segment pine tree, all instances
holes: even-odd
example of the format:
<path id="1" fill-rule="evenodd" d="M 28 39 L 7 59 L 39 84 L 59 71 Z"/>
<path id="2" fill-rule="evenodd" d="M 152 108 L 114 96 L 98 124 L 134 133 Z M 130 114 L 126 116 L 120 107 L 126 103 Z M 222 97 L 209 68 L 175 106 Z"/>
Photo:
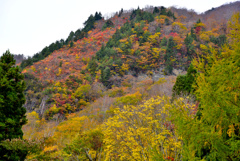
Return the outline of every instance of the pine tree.
<path id="1" fill-rule="evenodd" d="M 26 113 L 26 109 L 22 106 L 25 102 L 25 98 L 23 92 L 25 88 L 24 77 L 20 72 L 19 67 L 15 65 L 14 56 L 7 50 L 3 55 L 0 60 L 0 142 L 7 139 L 12 140 L 10 139 L 18 138 L 22 139 L 23 135 L 21 128 L 27 121 L 25 113 Z M 15 150 L 11 150 L 7 149 L 0 145 L 0 160 L 24 160 L 25 156 L 26 156 L 27 152 L 23 152 Z"/>
<path id="2" fill-rule="evenodd" d="M 110 88 L 110 85 L 109 81 L 108 81 L 111 76 L 110 69 L 111 68 L 107 67 L 103 70 L 102 69 L 101 76 L 101 81 L 106 87 Z"/>
<path id="3" fill-rule="evenodd" d="M 192 36 L 187 34 L 186 38 L 184 40 L 184 44 L 186 45 L 187 53 L 188 58 L 191 59 L 192 58 L 192 54 L 196 53 L 195 52 L 194 47 L 193 43 L 192 45 L 194 39 L 193 38 Z"/>
<path id="4" fill-rule="evenodd" d="M 167 41 L 166 37 L 163 37 L 162 41 L 161 39 L 160 47 L 167 46 Z"/>
<path id="5" fill-rule="evenodd" d="M 188 69 L 186 75 L 179 75 L 176 80 L 176 82 L 173 87 L 173 97 L 174 97 L 181 94 L 187 94 L 185 95 L 194 94 L 192 93 L 196 90 L 192 87 L 196 82 L 195 80 L 197 72 L 196 69 L 195 70 L 192 64 L 191 64 Z"/>
<path id="6" fill-rule="evenodd" d="M 170 37 L 168 41 L 166 52 L 165 56 L 164 54 L 165 65 L 166 65 L 165 69 L 169 75 L 170 73 L 171 75 L 173 68 L 171 59 L 174 57 L 175 51 L 174 47 L 175 45 L 173 38 L 174 37 Z"/>
<path id="7" fill-rule="evenodd" d="M 154 7 L 153 14 L 155 13 L 159 13 L 161 11 L 156 7 Z"/>

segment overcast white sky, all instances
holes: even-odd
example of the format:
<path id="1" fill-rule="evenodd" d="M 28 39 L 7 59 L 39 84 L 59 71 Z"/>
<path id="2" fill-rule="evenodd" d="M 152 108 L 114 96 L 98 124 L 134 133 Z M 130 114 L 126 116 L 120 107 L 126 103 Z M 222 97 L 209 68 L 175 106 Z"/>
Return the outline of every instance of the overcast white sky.
<path id="1" fill-rule="evenodd" d="M 75 31 L 79 28 L 83 28 L 83 22 L 88 18 L 90 14 L 95 14 L 96 11 L 101 12 L 104 17 L 122 9 L 127 10 L 138 7 L 143 8 L 148 5 L 153 6 L 163 6 L 168 7 L 173 6 L 190 9 L 193 9 L 197 12 L 203 12 L 213 7 L 217 7 L 223 4 L 236 1 L 237 0 L 116 0 L 44 0 L 0 0 L 0 56 L 9 48 L 11 53 L 18 54 L 23 54 L 26 56 L 31 56 L 57 40 L 66 39 L 70 32 L 71 31 Z"/>

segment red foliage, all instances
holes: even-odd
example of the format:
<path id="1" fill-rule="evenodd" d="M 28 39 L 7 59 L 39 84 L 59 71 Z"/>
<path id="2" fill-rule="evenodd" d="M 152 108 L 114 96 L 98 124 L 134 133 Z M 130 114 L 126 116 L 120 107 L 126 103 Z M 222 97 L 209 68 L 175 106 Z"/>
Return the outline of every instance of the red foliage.
<path id="1" fill-rule="evenodd" d="M 168 35 L 174 37 L 178 36 L 178 33 L 172 32 Z"/>
<path id="2" fill-rule="evenodd" d="M 32 70 L 28 70 L 32 68 L 30 67 L 27 69 L 27 72 L 32 74 L 36 77 L 43 81 L 48 80 L 57 80 L 64 81 L 69 75 L 69 74 L 73 75 L 76 73 L 80 73 L 80 72 L 85 64 L 82 60 L 84 57 L 84 59 L 89 58 L 93 55 L 101 48 L 102 44 L 107 42 L 115 32 L 117 28 L 111 28 L 113 29 L 108 29 L 104 31 L 97 29 L 92 30 L 92 31 L 88 36 L 88 38 L 84 37 L 84 38 L 75 42 L 73 47 L 69 49 L 69 46 L 66 46 L 59 50 L 55 51 L 46 58 L 43 60 L 36 63 L 32 66 L 36 69 L 35 72 Z"/>
<path id="3" fill-rule="evenodd" d="M 198 28 L 197 26 L 195 30 L 196 34 L 200 34 L 198 33 L 200 32 L 202 27 L 201 26 L 198 26 Z"/>

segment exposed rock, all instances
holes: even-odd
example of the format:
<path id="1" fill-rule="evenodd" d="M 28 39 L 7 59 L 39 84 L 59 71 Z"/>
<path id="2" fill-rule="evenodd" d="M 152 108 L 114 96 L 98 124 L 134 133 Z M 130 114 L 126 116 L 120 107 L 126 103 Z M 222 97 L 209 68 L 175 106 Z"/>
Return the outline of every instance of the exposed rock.
<path id="1" fill-rule="evenodd" d="M 185 71 L 178 69 L 173 69 L 173 74 L 177 76 L 179 75 L 183 75 L 186 74 L 186 71 Z"/>
<path id="2" fill-rule="evenodd" d="M 42 116 L 45 110 L 46 105 L 46 101 L 48 98 L 48 96 L 44 96 L 39 107 L 39 110 L 40 114 L 39 112 L 40 116 Z"/>

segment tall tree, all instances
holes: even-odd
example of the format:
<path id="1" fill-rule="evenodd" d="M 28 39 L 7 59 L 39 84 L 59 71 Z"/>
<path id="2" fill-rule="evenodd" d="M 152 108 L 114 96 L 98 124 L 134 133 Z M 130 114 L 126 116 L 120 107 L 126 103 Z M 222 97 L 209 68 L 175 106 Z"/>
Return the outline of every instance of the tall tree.
<path id="1" fill-rule="evenodd" d="M 192 54 L 196 53 L 195 52 L 194 48 L 193 41 L 194 40 L 192 36 L 187 34 L 186 38 L 184 40 L 184 44 L 186 45 L 187 53 L 188 58 L 191 59 L 192 58 Z"/>
<path id="2" fill-rule="evenodd" d="M 20 72 L 19 67 L 15 65 L 14 56 L 7 50 L 0 59 L 0 142 L 7 139 L 21 138 L 22 140 L 23 133 L 21 128 L 27 121 L 25 113 L 26 113 L 26 109 L 22 106 L 25 102 L 25 98 L 23 92 L 25 88 L 24 77 Z M 15 151 L 9 150 L 4 147 L 0 145 L 0 160 L 24 160 L 25 156 L 26 156 L 27 152 Z"/>
<path id="3" fill-rule="evenodd" d="M 172 74 L 173 66 L 172 66 L 173 64 L 171 60 L 174 56 L 175 54 L 175 50 L 174 48 L 175 44 L 173 38 L 174 37 L 170 37 L 168 41 L 166 52 L 165 56 L 164 54 L 164 59 L 166 63 L 166 65 L 165 69 L 168 74 Z"/>
<path id="4" fill-rule="evenodd" d="M 230 47 L 224 46 L 220 55 L 215 49 L 210 49 L 211 53 L 207 54 L 207 56 L 193 61 L 193 64 L 199 73 L 196 79 L 197 88 L 195 93 L 197 98 L 200 102 L 200 108 L 198 109 L 199 117 L 194 118 L 186 116 L 183 120 L 179 120 L 176 124 L 183 138 L 184 144 L 184 154 L 185 160 L 240 160 L 240 155 L 239 151 L 240 143 L 240 100 L 239 93 L 240 89 L 239 85 L 240 79 L 239 75 L 240 71 L 240 38 L 239 34 L 240 26 L 239 19 L 240 21 L 240 14 L 235 14 L 230 23 L 230 36 L 231 40 Z"/>

